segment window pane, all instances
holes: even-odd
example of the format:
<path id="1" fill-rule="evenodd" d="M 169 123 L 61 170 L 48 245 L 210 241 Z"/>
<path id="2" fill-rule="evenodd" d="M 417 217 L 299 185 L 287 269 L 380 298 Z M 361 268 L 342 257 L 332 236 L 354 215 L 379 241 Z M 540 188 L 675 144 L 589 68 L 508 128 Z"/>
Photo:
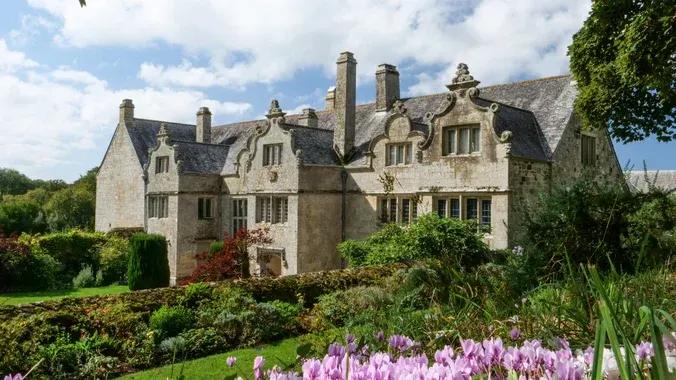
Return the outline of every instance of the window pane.
<path id="1" fill-rule="evenodd" d="M 479 152 L 480 150 L 480 129 L 478 128 L 473 128 L 471 131 L 471 152 Z"/>
<path id="2" fill-rule="evenodd" d="M 402 164 L 404 161 L 404 146 L 402 145 L 397 145 L 397 151 L 396 160 L 396 164 Z"/>
<path id="3" fill-rule="evenodd" d="M 284 198 L 283 201 L 284 208 L 283 213 L 283 222 L 286 222 L 288 219 L 288 198 Z"/>
<path id="4" fill-rule="evenodd" d="M 412 202 L 411 203 L 411 213 L 412 219 L 416 219 L 417 217 L 417 209 L 418 203 Z"/>
<path id="5" fill-rule="evenodd" d="M 446 132 L 446 154 L 455 154 L 456 152 L 456 129 L 452 129 L 448 128 Z"/>
<path id="6" fill-rule="evenodd" d="M 397 203 L 396 199 L 391 199 L 389 200 L 390 204 L 390 208 L 389 221 L 392 222 L 396 222 L 397 208 Z"/>
<path id="7" fill-rule="evenodd" d="M 204 218 L 204 199 L 202 198 L 198 198 L 198 218 Z"/>
<path id="8" fill-rule="evenodd" d="M 491 224 L 491 201 L 492 200 L 488 199 L 486 200 L 482 200 L 481 205 L 481 224 L 485 226 L 490 226 Z"/>
<path id="9" fill-rule="evenodd" d="M 211 218 L 212 216 L 212 200 L 213 199 L 209 198 L 205 200 L 205 207 L 206 207 L 205 211 L 205 215 L 207 218 Z"/>
<path id="10" fill-rule="evenodd" d="M 440 199 L 438 200 L 437 201 L 437 212 L 439 216 L 443 218 L 446 217 L 446 209 L 447 201 L 444 199 Z"/>
<path id="11" fill-rule="evenodd" d="M 467 128 L 463 128 L 459 130 L 460 135 L 459 137 L 460 141 L 459 148 L 459 154 L 465 154 L 469 153 L 469 129 Z"/>
<path id="12" fill-rule="evenodd" d="M 277 164 L 281 164 L 282 162 L 282 149 L 281 145 L 277 145 Z"/>
<path id="13" fill-rule="evenodd" d="M 458 199 L 451 199 L 450 202 L 450 217 L 453 218 L 460 219 L 460 200 Z"/>
<path id="14" fill-rule="evenodd" d="M 467 204 L 467 219 L 469 220 L 478 218 L 478 200 L 476 199 L 467 199 L 466 206 Z"/>
<path id="15" fill-rule="evenodd" d="M 402 199 L 402 218 L 401 222 L 405 224 L 409 224 L 410 212 L 410 200 L 408 199 Z"/>
<path id="16" fill-rule="evenodd" d="M 389 148 L 389 165 L 395 165 L 396 163 L 396 146 L 392 145 L 391 145 L 387 148 Z"/>
<path id="17" fill-rule="evenodd" d="M 388 200 L 386 199 L 381 199 L 381 220 L 382 222 L 386 222 L 387 221 L 388 209 Z"/>
<path id="18" fill-rule="evenodd" d="M 280 198 L 274 198 L 275 202 L 275 218 L 274 222 L 277 223 L 282 223 L 283 219 L 282 215 L 283 209 L 282 199 Z"/>
<path id="19" fill-rule="evenodd" d="M 406 155 L 405 164 L 410 164 L 412 161 L 412 146 L 411 144 L 407 144 L 405 145 L 405 149 Z"/>

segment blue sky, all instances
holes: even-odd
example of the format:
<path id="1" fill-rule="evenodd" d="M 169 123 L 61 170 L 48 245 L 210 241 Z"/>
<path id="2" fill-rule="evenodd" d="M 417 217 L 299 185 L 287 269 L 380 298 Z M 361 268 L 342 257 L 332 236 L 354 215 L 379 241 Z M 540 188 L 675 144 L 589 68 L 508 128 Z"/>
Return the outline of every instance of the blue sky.
<path id="1" fill-rule="evenodd" d="M 400 72 L 403 97 L 443 92 L 458 62 L 467 62 L 473 75 L 485 85 L 568 73 L 567 47 L 591 8 L 589 0 L 331 0 L 228 1 L 212 0 L 160 0 L 89 0 L 89 6 L 80 9 L 77 0 L 14 0 L 4 3 L 0 23 L 0 167 L 13 167 L 34 178 L 73 180 L 100 163 L 114 129 L 122 98 L 133 98 L 137 117 L 194 123 L 196 111 L 202 106 L 211 107 L 216 124 L 258 118 L 265 113 L 272 98 L 278 99 L 284 111 L 293 112 L 308 107 L 323 109 L 325 90 L 334 83 L 335 61 L 341 51 L 353 51 L 358 62 L 358 103 L 372 102 L 375 97 L 374 75 L 378 63 L 396 64 Z M 639 169 L 645 159 L 650 169 L 676 169 L 676 143 L 659 143 L 652 139 L 643 142 L 615 145 L 621 164 L 631 160 Z"/>

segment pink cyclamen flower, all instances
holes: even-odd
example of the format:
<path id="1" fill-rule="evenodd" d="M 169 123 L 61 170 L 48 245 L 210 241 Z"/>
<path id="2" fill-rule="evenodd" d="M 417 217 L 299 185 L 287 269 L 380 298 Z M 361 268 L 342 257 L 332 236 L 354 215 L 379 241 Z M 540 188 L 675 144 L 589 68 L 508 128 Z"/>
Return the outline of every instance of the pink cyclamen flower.
<path id="1" fill-rule="evenodd" d="M 654 355 L 654 351 L 653 348 L 652 343 L 646 342 L 642 342 L 642 343 L 636 346 L 636 356 L 639 361 L 641 361 L 649 358 Z"/>
<path id="2" fill-rule="evenodd" d="M 13 376 L 10 374 L 5 376 L 4 380 L 23 380 L 23 376 L 19 373 L 18 373 Z"/>
<path id="3" fill-rule="evenodd" d="M 382 342 L 384 338 L 384 335 L 382 331 L 379 331 L 375 336 L 375 337 L 378 342 Z"/>
<path id="4" fill-rule="evenodd" d="M 226 359 L 226 363 L 229 367 L 233 367 L 233 366 L 236 362 L 236 358 L 234 357 L 229 357 Z"/>
<path id="5" fill-rule="evenodd" d="M 255 379 L 262 379 L 263 377 L 263 373 L 261 369 L 265 362 L 264 358 L 261 356 L 257 356 L 254 361 L 254 367 L 253 365 Z"/>
<path id="6" fill-rule="evenodd" d="M 520 336 L 520 331 L 517 329 L 515 328 L 511 330 L 510 335 L 511 339 L 513 340 L 517 340 Z"/>

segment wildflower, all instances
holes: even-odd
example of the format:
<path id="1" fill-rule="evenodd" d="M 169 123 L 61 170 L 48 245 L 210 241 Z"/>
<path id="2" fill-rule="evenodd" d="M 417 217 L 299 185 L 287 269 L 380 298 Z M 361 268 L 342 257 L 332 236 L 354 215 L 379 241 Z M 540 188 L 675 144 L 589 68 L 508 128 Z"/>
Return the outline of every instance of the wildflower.
<path id="1" fill-rule="evenodd" d="M 526 298 L 522 298 L 521 300 L 522 304 L 525 304 L 526 303 L 528 299 Z"/>
<path id="2" fill-rule="evenodd" d="M 654 353 L 652 344 L 648 342 L 644 342 L 636 346 L 636 357 L 638 361 L 642 361 L 649 358 L 649 357 L 653 356 Z"/>
<path id="3" fill-rule="evenodd" d="M 512 249 L 512 253 L 516 256 L 522 256 L 524 252 L 524 248 L 520 246 L 516 246 Z"/>
<path id="4" fill-rule="evenodd" d="M 378 342 L 382 342 L 384 338 L 384 335 L 382 331 L 379 331 L 375 336 L 375 337 Z"/>
<path id="5" fill-rule="evenodd" d="M 10 374 L 6 376 L 5 376 L 4 380 L 23 380 L 23 376 L 19 373 L 17 373 L 17 374 L 13 376 Z"/>
<path id="6" fill-rule="evenodd" d="M 226 363 L 229 367 L 233 367 L 236 362 L 236 358 L 234 357 L 229 357 L 226 359 Z"/>
<path id="7" fill-rule="evenodd" d="M 352 334 L 347 334 L 346 338 L 346 342 L 348 345 L 354 342 L 355 340 L 355 336 Z"/>
<path id="8" fill-rule="evenodd" d="M 519 339 L 520 335 L 520 331 L 518 329 L 514 328 L 510 331 L 510 336 L 512 340 L 516 340 Z"/>

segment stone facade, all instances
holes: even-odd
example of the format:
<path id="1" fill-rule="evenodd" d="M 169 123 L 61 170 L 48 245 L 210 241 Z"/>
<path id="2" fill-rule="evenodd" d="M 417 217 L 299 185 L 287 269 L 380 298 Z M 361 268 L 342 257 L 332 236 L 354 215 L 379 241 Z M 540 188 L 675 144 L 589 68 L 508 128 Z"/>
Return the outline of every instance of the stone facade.
<path id="1" fill-rule="evenodd" d="M 336 246 L 346 239 L 363 239 L 387 222 L 410 223 L 416 216 L 428 212 L 465 219 L 477 219 L 487 243 L 494 248 L 509 248 L 521 233 L 522 203 L 535 202 L 540 191 L 549 191 L 553 183 L 574 179 L 587 170 L 595 171 L 600 181 L 620 180 L 622 174 L 608 133 L 582 131 L 571 107 L 577 91 L 568 75 L 482 88 L 462 63 L 446 93 L 403 99 L 399 99 L 399 74 L 393 65 L 380 65 L 376 74 L 377 102 L 356 107 L 356 61 L 349 51 L 339 56 L 336 86 L 327 92 L 327 110 L 305 109 L 301 115 L 286 115 L 277 101 L 272 101 L 266 120 L 211 126 L 211 113 L 204 107 L 199 109 L 195 126 L 133 118 L 133 102 L 126 100 L 121 104 L 120 121 L 98 175 L 96 228 L 103 231 L 118 227 L 144 227 L 148 232 L 166 235 L 173 283 L 190 273 L 197 264 L 193 255 L 208 248 L 209 244 L 240 227 L 268 229 L 272 243 L 251 249 L 253 269 L 279 275 L 293 274 L 341 267 Z M 258 257 L 272 258 L 261 264 Z"/>

